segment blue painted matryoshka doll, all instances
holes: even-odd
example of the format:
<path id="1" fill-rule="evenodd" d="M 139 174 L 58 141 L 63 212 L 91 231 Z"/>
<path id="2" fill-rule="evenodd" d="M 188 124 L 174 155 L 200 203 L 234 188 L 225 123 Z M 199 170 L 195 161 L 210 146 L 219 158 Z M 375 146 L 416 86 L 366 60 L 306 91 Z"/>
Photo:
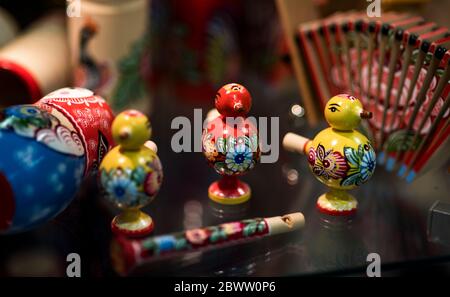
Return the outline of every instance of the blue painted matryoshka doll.
<path id="1" fill-rule="evenodd" d="M 77 191 L 84 176 L 92 169 L 98 167 L 101 160 L 112 145 L 112 141 L 110 129 L 113 118 L 112 113 L 105 100 L 86 89 L 74 88 L 64 88 L 51 93 L 32 105 L 18 105 L 4 109 L 0 114 L 0 233 L 14 233 L 30 229 L 46 222 L 61 212 L 71 201 Z"/>

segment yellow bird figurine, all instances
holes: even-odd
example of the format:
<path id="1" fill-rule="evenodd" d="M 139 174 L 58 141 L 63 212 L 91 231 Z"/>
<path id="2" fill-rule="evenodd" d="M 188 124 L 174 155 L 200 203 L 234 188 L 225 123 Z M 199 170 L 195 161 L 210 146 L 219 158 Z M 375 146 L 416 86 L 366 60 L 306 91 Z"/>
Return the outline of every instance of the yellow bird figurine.
<path id="1" fill-rule="evenodd" d="M 114 147 L 104 158 L 100 166 L 100 182 L 106 198 L 124 212 L 114 218 L 111 224 L 112 231 L 117 234 L 129 236 L 141 236 L 149 234 L 154 228 L 153 219 L 148 215 L 139 210 L 152 201 L 159 190 L 163 176 L 162 166 L 154 148 L 146 143 L 151 136 L 151 127 L 148 118 L 140 112 L 135 110 L 128 110 L 119 114 L 112 123 L 112 135 L 118 146 Z"/>
<path id="2" fill-rule="evenodd" d="M 332 215 L 349 215 L 354 214 L 357 208 L 357 200 L 351 195 L 346 192 L 368 181 L 374 173 L 376 162 L 375 153 L 368 139 L 362 134 L 356 130 L 361 120 L 371 118 L 372 114 L 364 110 L 360 101 L 353 96 L 346 94 L 341 94 L 331 98 L 327 103 L 324 110 L 325 118 L 330 126 L 318 133 L 313 140 L 288 132 L 283 139 L 283 147 L 288 150 L 308 155 L 310 169 L 317 179 L 332 190 L 318 198 L 317 207 L 321 212 Z"/>

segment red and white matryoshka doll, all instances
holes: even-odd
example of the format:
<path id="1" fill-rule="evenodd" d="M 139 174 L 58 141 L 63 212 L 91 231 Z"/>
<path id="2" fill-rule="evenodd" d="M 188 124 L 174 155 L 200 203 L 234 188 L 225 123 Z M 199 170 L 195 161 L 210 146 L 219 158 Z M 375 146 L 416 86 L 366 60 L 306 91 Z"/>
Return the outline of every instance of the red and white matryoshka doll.
<path id="1" fill-rule="evenodd" d="M 261 155 L 255 118 L 248 118 L 247 115 L 251 107 L 252 101 L 251 95 L 245 87 L 239 84 L 231 83 L 220 88 L 215 97 L 215 106 L 220 115 L 209 122 L 206 128 L 203 132 L 202 140 L 203 152 L 208 162 L 218 173 L 222 175 L 221 179 L 211 184 L 208 190 L 209 198 L 218 203 L 227 205 L 244 203 L 251 197 L 251 191 L 249 185 L 239 180 L 238 177 L 246 173 L 254 167 L 259 161 Z"/>

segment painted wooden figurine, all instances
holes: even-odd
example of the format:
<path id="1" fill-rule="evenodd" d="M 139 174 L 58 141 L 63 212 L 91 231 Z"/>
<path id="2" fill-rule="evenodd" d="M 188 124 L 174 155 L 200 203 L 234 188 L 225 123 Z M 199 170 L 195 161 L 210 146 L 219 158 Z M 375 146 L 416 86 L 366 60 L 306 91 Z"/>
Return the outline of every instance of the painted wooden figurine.
<path id="1" fill-rule="evenodd" d="M 322 130 L 313 140 L 291 133 L 286 134 L 283 140 L 283 145 L 285 149 L 308 155 L 309 166 L 316 178 L 331 189 L 328 193 L 321 195 L 317 202 L 318 209 L 325 213 L 333 215 L 351 215 L 357 210 L 357 200 L 351 195 L 346 192 L 368 181 L 374 173 L 376 162 L 375 153 L 368 139 L 356 129 L 362 119 L 368 119 L 373 115 L 369 112 L 364 111 L 361 102 L 353 96 L 345 94 L 341 94 L 331 98 L 326 104 L 324 113 L 326 120 L 331 127 Z"/>
<path id="2" fill-rule="evenodd" d="M 75 88 L 62 88 L 51 93 L 32 105 L 18 105 L 9 107 L 0 112 L 0 234 L 20 232 L 37 227 L 53 218 L 68 206 L 78 190 L 84 177 L 98 168 L 100 162 L 112 145 L 111 128 L 113 115 L 106 101 L 87 89 Z"/>
<path id="3" fill-rule="evenodd" d="M 129 236 L 141 236 L 146 235 L 153 231 L 154 225 L 152 218 L 140 210 L 154 199 L 159 190 L 163 177 L 162 165 L 155 151 L 144 144 L 151 136 L 151 126 L 147 117 L 139 111 L 133 110 L 128 110 L 119 114 L 113 122 L 112 129 L 113 138 L 118 145 L 111 150 L 105 157 L 100 166 L 100 181 L 106 198 L 117 207 L 123 211 L 112 220 L 111 227 L 114 233 Z"/>
<path id="4" fill-rule="evenodd" d="M 246 117 L 251 108 L 252 100 L 251 96 L 247 89 L 243 86 L 235 83 L 231 83 L 224 86 L 218 91 L 215 97 L 215 106 L 220 115 L 214 119 L 210 120 L 206 128 L 203 132 L 202 141 L 203 152 L 210 166 L 214 168 L 223 178 L 211 184 L 208 190 L 209 198 L 218 203 L 230 205 L 243 203 L 250 199 L 251 191 L 249 185 L 239 180 L 238 177 L 246 173 L 254 167 L 259 161 L 261 152 L 259 146 L 258 133 L 255 122 Z"/>

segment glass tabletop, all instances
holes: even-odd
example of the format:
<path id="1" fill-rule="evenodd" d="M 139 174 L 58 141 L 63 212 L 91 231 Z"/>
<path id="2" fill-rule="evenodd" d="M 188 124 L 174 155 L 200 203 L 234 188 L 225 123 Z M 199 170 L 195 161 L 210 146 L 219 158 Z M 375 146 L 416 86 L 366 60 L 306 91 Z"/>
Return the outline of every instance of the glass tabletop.
<path id="1" fill-rule="evenodd" d="M 204 226 L 208 226 L 250 218 L 275 216 L 301 211 L 305 218 L 305 226 L 300 230 L 226 246 L 180 254 L 171 257 L 155 258 L 133 269 L 131 275 L 226 276 L 282 276 L 329 272 L 367 266 L 367 254 L 378 253 L 382 264 L 395 263 L 450 255 L 450 247 L 431 242 L 427 235 L 427 221 L 429 210 L 436 200 L 450 202 L 448 174 L 443 168 L 429 172 L 410 184 L 379 167 L 369 182 L 351 192 L 359 201 L 358 213 L 352 218 L 340 218 L 323 215 L 316 210 L 316 199 L 327 190 L 309 171 L 306 157 L 283 151 L 280 139 L 289 131 L 311 137 L 325 125 L 311 130 L 303 117 L 293 117 L 290 113 L 291 105 L 300 103 L 294 82 L 276 88 L 249 78 L 241 82 L 252 92 L 253 106 L 250 114 L 256 117 L 279 117 L 280 137 L 274 141 L 280 144 L 278 162 L 271 164 L 259 164 L 249 173 L 241 178 L 252 187 L 252 196 L 249 202 L 235 207 L 223 207 L 209 200 L 207 190 L 210 183 L 220 177 L 208 166 L 202 153 L 194 152 L 175 153 L 171 147 L 172 136 L 177 130 L 171 128 L 171 121 L 178 116 L 194 117 L 194 108 L 202 108 L 204 118 L 213 104 L 211 99 L 189 102 L 171 94 L 171 84 L 162 85 L 153 91 L 153 111 L 150 118 L 153 126 L 153 139 L 158 145 L 158 154 L 164 168 L 164 181 L 158 196 L 144 210 L 154 218 L 156 236 Z M 82 275 L 116 275 L 112 267 L 110 253 L 111 244 L 110 220 L 118 212 L 99 195 L 96 180 L 92 178 L 86 182 L 70 206 L 53 221 L 37 229 L 25 233 L 0 237 L 0 275 L 64 275 L 67 264 L 66 256 L 71 253 L 79 253 L 82 261 Z"/>

